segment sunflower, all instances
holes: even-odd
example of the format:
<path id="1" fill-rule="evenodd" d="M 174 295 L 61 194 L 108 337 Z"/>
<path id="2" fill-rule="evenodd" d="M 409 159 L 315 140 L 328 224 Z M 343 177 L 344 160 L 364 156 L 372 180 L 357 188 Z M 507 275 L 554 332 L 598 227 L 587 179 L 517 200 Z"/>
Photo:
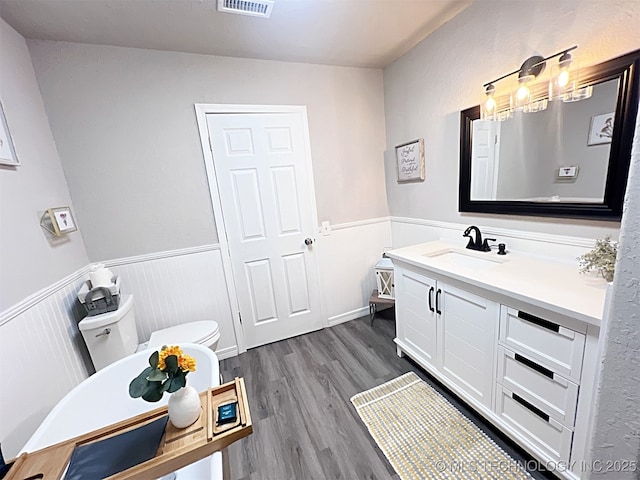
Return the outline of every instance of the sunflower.
<path id="1" fill-rule="evenodd" d="M 166 367 L 166 358 L 173 355 L 176 356 L 179 368 L 184 372 L 194 372 L 196 369 L 196 362 L 194 358 L 189 355 L 185 354 L 179 346 L 163 346 L 159 353 L 158 367 L 161 371 L 165 371 Z"/>

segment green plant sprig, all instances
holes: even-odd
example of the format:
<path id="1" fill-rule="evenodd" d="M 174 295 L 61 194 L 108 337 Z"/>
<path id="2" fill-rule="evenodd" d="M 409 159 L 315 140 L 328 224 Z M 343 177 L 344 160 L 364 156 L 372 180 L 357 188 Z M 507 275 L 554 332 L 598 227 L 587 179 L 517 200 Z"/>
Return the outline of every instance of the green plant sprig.
<path id="1" fill-rule="evenodd" d="M 604 279 L 609 282 L 613 280 L 618 246 L 617 242 L 612 241 L 609 235 L 602 239 L 596 240 L 595 248 L 581 256 L 578 259 L 580 263 L 580 272 L 586 273 L 592 270 L 597 270 Z"/>
<path id="2" fill-rule="evenodd" d="M 178 359 L 176 355 L 171 355 L 166 357 L 165 362 L 166 368 L 162 370 L 158 368 L 159 358 L 159 354 L 156 350 L 149 358 L 149 367 L 145 368 L 137 377 L 132 380 L 129 386 L 129 393 L 132 398 L 141 398 L 150 402 L 156 402 L 160 400 L 165 392 L 171 393 L 175 392 L 186 385 L 186 373 L 181 370 L 178 363 Z"/>

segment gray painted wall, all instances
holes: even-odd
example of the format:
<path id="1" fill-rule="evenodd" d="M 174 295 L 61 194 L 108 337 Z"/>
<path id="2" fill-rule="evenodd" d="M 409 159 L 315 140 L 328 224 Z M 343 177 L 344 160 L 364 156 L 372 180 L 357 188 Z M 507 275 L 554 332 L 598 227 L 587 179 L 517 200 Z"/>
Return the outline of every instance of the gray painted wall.
<path id="1" fill-rule="evenodd" d="M 381 70 L 287 63 L 47 41 L 29 41 L 29 47 L 49 118 L 83 230 L 89 258 L 94 261 L 213 243 L 218 241 L 193 103 L 259 104 L 270 105 L 307 105 L 308 111 L 314 177 L 319 221 L 339 223 L 388 215 L 384 186 L 383 154 L 384 150 L 384 108 Z"/>
<path id="2" fill-rule="evenodd" d="M 500 2 L 489 0 L 477 0 L 474 4 L 425 39 L 409 52 L 384 70 L 387 149 L 385 160 L 389 206 L 392 215 L 465 223 L 593 238 L 608 234 L 617 235 L 619 223 L 492 215 L 459 214 L 458 208 L 459 132 L 459 111 L 482 102 L 484 83 L 515 69 L 532 54 L 548 55 L 575 44 L 580 45 L 575 54 L 583 65 L 590 65 L 636 49 L 640 44 L 640 1 L 583 2 L 579 1 Z M 425 139 L 426 163 L 426 179 L 424 183 L 396 184 L 393 146 L 421 136 Z"/>
<path id="3" fill-rule="evenodd" d="M 640 478 L 640 266 L 640 167 L 640 116 L 636 128 L 633 152 L 620 235 L 620 241 L 607 326 L 603 333 L 606 340 L 603 351 L 595 409 L 591 454 L 597 471 L 590 478 L 607 478 L 613 480 L 631 480 Z"/>
<path id="4" fill-rule="evenodd" d="M 69 206 L 76 212 L 71 200 L 54 140 L 52 136 L 26 43 L 23 37 L 5 22 L 0 19 L 0 98 L 4 106 L 5 114 L 21 165 L 17 167 L 0 167 L 0 312 L 36 291 L 57 281 L 87 264 L 88 260 L 82 236 L 84 225 L 79 221 L 79 230 L 54 240 L 39 226 L 40 217 L 48 207 Z"/>

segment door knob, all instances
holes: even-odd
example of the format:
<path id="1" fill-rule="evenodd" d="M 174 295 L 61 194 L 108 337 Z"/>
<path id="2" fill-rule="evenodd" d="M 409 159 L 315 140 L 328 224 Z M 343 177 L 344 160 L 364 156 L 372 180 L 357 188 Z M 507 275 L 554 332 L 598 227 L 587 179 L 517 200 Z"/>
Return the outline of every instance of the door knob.
<path id="1" fill-rule="evenodd" d="M 305 245 L 309 246 L 313 244 L 313 239 L 308 237 L 304 241 Z"/>

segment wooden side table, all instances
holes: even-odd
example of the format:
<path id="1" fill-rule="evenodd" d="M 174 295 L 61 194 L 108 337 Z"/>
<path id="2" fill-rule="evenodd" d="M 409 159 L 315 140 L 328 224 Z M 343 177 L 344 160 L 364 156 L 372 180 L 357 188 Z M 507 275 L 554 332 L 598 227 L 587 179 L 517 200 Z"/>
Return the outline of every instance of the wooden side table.
<path id="1" fill-rule="evenodd" d="M 378 295 L 378 290 L 374 289 L 370 297 L 369 302 L 370 320 L 370 324 L 372 327 L 375 317 L 375 315 L 378 311 L 378 305 L 380 305 L 385 309 L 395 306 L 395 299 L 380 298 Z"/>

